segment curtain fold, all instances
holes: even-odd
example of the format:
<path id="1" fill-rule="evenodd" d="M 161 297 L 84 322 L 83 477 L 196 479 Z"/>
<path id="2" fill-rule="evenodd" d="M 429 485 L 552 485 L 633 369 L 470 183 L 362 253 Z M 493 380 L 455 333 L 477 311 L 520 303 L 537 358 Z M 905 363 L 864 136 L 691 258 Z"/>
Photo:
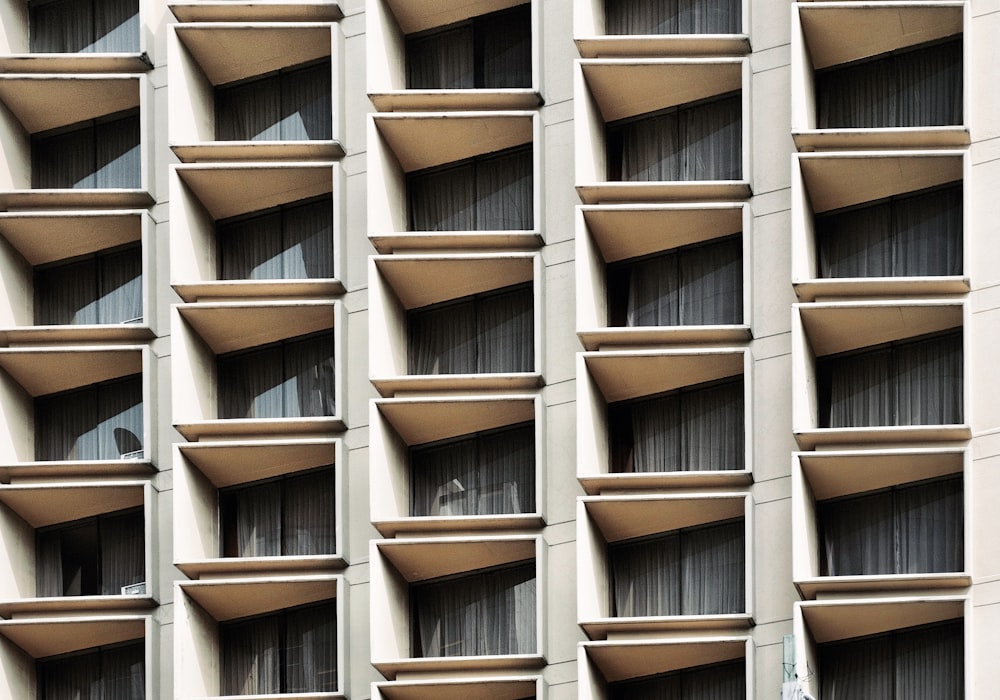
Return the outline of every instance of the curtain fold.
<path id="1" fill-rule="evenodd" d="M 223 695 L 243 695 L 281 693 L 280 678 L 281 649 L 280 638 L 280 617 L 271 615 L 244 621 L 222 623 L 219 631 L 221 651 L 221 684 Z"/>
<path id="2" fill-rule="evenodd" d="M 336 529 L 335 522 L 336 504 L 333 474 L 331 470 L 321 470 L 284 479 L 283 521 L 282 526 L 282 553 L 287 556 L 299 556 L 333 554 L 336 550 Z"/>
<path id="3" fill-rule="evenodd" d="M 532 154 L 530 149 L 517 149 L 482 159 L 476 170 L 476 230 L 526 230 L 532 228 L 533 206 Z"/>
<path id="4" fill-rule="evenodd" d="M 281 556 L 281 526 L 282 520 L 280 484 L 276 481 L 240 489 L 238 493 L 236 511 L 237 556 L 246 557 Z"/>
<path id="5" fill-rule="evenodd" d="M 123 587 L 145 581 L 145 532 L 143 511 L 134 512 L 99 518 L 100 555 L 101 569 L 101 595 L 121 595 Z"/>
<path id="6" fill-rule="evenodd" d="M 336 603 L 327 603 L 322 605 L 289 611 L 286 618 L 285 673 L 286 678 L 284 693 L 333 692 L 337 691 L 337 644 Z"/>
<path id="7" fill-rule="evenodd" d="M 732 0 L 605 0 L 605 34 L 614 35 L 697 34 L 732 34 L 740 32 L 742 10 L 739 2 Z"/>
<path id="8" fill-rule="evenodd" d="M 57 529 L 37 533 L 36 540 L 36 596 L 41 597 L 63 596 L 62 533 Z"/>
<path id="9" fill-rule="evenodd" d="M 487 295 L 480 298 L 477 311 L 477 331 L 478 359 L 476 373 L 506 373 L 532 371 L 534 351 L 534 309 L 532 288 L 529 283 L 503 293 Z"/>

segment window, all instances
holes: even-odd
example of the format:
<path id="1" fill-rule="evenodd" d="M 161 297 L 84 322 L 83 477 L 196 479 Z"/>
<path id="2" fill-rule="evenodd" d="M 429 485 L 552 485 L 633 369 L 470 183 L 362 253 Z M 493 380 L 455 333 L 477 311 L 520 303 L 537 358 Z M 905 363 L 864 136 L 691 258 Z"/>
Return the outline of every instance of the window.
<path id="1" fill-rule="evenodd" d="M 334 554 L 336 545 L 335 528 L 335 492 L 332 466 L 299 474 L 291 474 L 275 479 L 254 482 L 220 490 L 219 497 L 223 555 L 227 557 L 298 556 Z"/>
<path id="2" fill-rule="evenodd" d="M 922 190 L 821 214 L 816 217 L 820 276 L 827 278 L 961 275 L 963 266 L 963 225 L 962 182 L 955 182 L 940 188 Z"/>
<path id="3" fill-rule="evenodd" d="M 964 678 L 963 621 L 953 620 L 946 623 L 895 630 L 890 633 L 824 644 L 819 646 L 820 687 L 822 700 L 844 700 L 862 698 L 883 698 L 889 700 L 959 700 L 965 697 Z"/>
<path id="4" fill-rule="evenodd" d="M 610 404 L 608 411 L 611 455 L 611 471 L 615 473 L 736 470 L 744 468 L 744 381 L 740 378 L 690 386 L 656 397 Z"/>
<path id="5" fill-rule="evenodd" d="M 533 228 L 533 170 L 532 147 L 528 145 L 477 156 L 460 162 L 413 172 L 406 175 L 411 229 L 416 231 L 493 230 L 524 230 Z"/>
<path id="6" fill-rule="evenodd" d="M 117 646 L 103 647 L 69 655 L 45 658 L 38 661 L 38 677 L 42 700 L 77 700 L 84 697 L 90 700 L 145 700 L 145 649 L 142 640 Z"/>
<path id="7" fill-rule="evenodd" d="M 451 374 L 529 372 L 533 370 L 534 342 L 533 293 L 531 282 L 412 310 L 407 313 L 408 340 L 408 364 L 411 374 Z"/>
<path id="8" fill-rule="evenodd" d="M 31 0 L 28 4 L 30 32 L 29 49 L 31 53 L 134 53 L 139 51 L 139 4 L 137 0 Z"/>
<path id="9" fill-rule="evenodd" d="M 609 123 L 607 129 L 608 179 L 614 181 L 676 181 L 739 180 L 742 172 L 741 143 L 742 100 L 739 92 L 696 103 L 690 103 L 660 111 Z"/>
<path id="10" fill-rule="evenodd" d="M 531 15 L 530 4 L 526 3 L 513 8 L 480 16 L 461 22 L 406 36 L 407 89 L 531 88 Z"/>
<path id="11" fill-rule="evenodd" d="M 431 657 L 530 654 L 536 651 L 536 599 L 535 562 L 531 561 L 489 570 L 481 570 L 445 579 L 411 585 L 411 596 L 414 625 L 414 657 Z"/>
<path id="12" fill-rule="evenodd" d="M 32 164 L 32 187 L 38 189 L 61 188 L 137 188 L 140 184 L 140 131 L 138 110 L 130 111 L 31 135 Z"/>
<path id="13" fill-rule="evenodd" d="M 217 223 L 217 234 L 219 258 L 219 279 L 228 280 L 316 279 L 333 277 L 333 219 L 332 204 L 328 195 L 317 199 L 294 202 L 276 208 L 222 220 Z"/>
<path id="14" fill-rule="evenodd" d="M 606 34 L 613 35 L 696 34 L 732 34 L 740 32 L 742 7 L 738 0 L 605 0 L 606 23 Z"/>
<path id="15" fill-rule="evenodd" d="M 886 490 L 864 493 L 820 502 L 817 509 L 822 553 L 822 574 L 828 576 L 859 575 L 880 575 L 956 572 L 964 570 L 963 482 L 960 475 L 895 486 Z"/>
<path id="16" fill-rule="evenodd" d="M 746 700 L 746 680 L 745 661 L 741 660 L 688 668 L 663 674 L 609 683 L 609 700 L 671 700 L 684 698 L 702 700 Z"/>
<path id="17" fill-rule="evenodd" d="M 330 140 L 332 135 L 331 63 L 327 58 L 319 62 L 282 69 L 274 73 L 216 87 L 216 139 L 220 141 L 257 141 Z"/>
<path id="18" fill-rule="evenodd" d="M 34 404 L 35 420 L 36 459 L 41 461 L 56 460 L 108 460 L 134 456 L 142 450 L 141 436 L 143 432 L 142 379 L 140 373 L 125 378 L 91 385 L 83 388 L 37 397 Z"/>
<path id="19" fill-rule="evenodd" d="M 612 615 L 616 617 L 632 617 L 727 614 L 740 613 L 745 610 L 745 523 L 741 520 L 683 529 L 639 539 L 608 544 L 608 558 L 610 571 Z"/>
<path id="20" fill-rule="evenodd" d="M 144 534 L 144 516 L 141 508 L 106 514 L 39 530 L 36 536 L 37 595 L 41 597 L 64 596 L 121 595 L 124 586 L 145 582 Z"/>
<path id="21" fill-rule="evenodd" d="M 902 340 L 860 351 L 824 357 L 817 359 L 818 389 L 821 427 L 831 428 L 952 424 L 962 423 L 963 380 L 963 343 L 960 329 L 940 335 L 924 336 Z"/>
<path id="22" fill-rule="evenodd" d="M 410 448 L 411 480 L 411 511 L 413 516 L 464 516 L 529 513 L 534 512 L 535 470 L 534 425 L 529 422 Z"/>
<path id="23" fill-rule="evenodd" d="M 36 268 L 34 275 L 34 321 L 36 325 L 117 324 L 142 320 L 142 273 L 141 250 L 139 245 L 131 245 L 123 249 L 107 250 L 69 261 L 65 261 Z"/>
<path id="24" fill-rule="evenodd" d="M 261 616 L 220 623 L 219 630 L 221 649 L 221 683 L 223 695 L 255 695 L 260 694 L 337 692 L 337 615 L 335 602 L 325 602 L 320 604 L 288 609 Z"/>
<path id="25" fill-rule="evenodd" d="M 819 128 L 856 128 L 925 127 L 962 124 L 962 41 L 959 36 L 940 43 L 922 44 L 816 72 L 816 91 Z"/>
<path id="26" fill-rule="evenodd" d="M 294 338 L 270 345 L 220 355 L 217 360 L 219 401 L 219 417 L 229 419 L 333 416 L 335 411 L 335 387 L 334 340 L 332 331 Z"/>
<path id="27" fill-rule="evenodd" d="M 743 274 L 741 237 L 737 236 L 676 249 L 608 266 L 608 288 L 609 326 L 641 326 L 725 325 L 741 323 L 743 314 Z"/>

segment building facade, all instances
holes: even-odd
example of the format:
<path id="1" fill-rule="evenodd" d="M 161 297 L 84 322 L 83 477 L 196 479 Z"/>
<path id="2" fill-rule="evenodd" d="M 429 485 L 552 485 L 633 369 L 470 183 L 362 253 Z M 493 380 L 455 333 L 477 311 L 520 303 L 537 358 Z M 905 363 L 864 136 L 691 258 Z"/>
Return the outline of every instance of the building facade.
<path id="1" fill-rule="evenodd" d="M 784 1 L 756 0 L 33 0 L 0 8 L 0 700 L 279 697 L 391 700 L 470 699 L 993 698 L 991 664 L 1000 643 L 1000 551 L 992 534 L 1000 485 L 1000 378 L 992 355 L 1000 337 L 999 252 L 991 229 L 1000 218 L 1000 93 L 996 68 L 1000 5 L 988 0 Z"/>

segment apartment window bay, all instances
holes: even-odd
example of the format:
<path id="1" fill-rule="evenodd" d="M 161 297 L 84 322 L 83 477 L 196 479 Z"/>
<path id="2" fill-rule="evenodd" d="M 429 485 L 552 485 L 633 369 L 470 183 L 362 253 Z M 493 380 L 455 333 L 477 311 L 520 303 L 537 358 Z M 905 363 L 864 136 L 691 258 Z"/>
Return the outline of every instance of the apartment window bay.
<path id="1" fill-rule="evenodd" d="M 38 675 L 41 700 L 78 700 L 82 698 L 90 700 L 145 700 L 145 651 L 143 642 L 139 641 L 112 647 L 104 647 L 70 655 L 41 659 L 38 663 Z"/>
<path id="2" fill-rule="evenodd" d="M 606 128 L 607 142 L 608 179 L 614 181 L 681 181 L 736 180 L 742 178 L 742 97 L 737 92 L 695 103 L 690 103 L 660 111 L 609 123 Z"/>
<path id="3" fill-rule="evenodd" d="M 821 561 L 823 575 L 879 575 L 958 572 L 964 569 L 963 483 L 960 475 L 949 478 L 896 486 L 884 491 L 863 493 L 819 503 L 817 509 L 823 557 Z"/>
<path id="4" fill-rule="evenodd" d="M 817 358 L 821 428 L 954 424 L 963 421 L 963 343 L 961 329 L 940 335 L 923 336 L 846 354 Z"/>
<path id="5" fill-rule="evenodd" d="M 533 169 L 532 146 L 526 145 L 482 155 L 460 162 L 413 172 L 407 174 L 407 189 L 411 229 L 416 231 L 495 230 L 530 230 L 533 226 Z"/>
<path id="6" fill-rule="evenodd" d="M 745 529 L 743 520 L 679 530 L 647 538 L 608 544 L 608 558 L 610 571 L 612 614 L 616 617 L 633 617 L 725 614 L 742 613 L 745 609 Z"/>
<path id="7" fill-rule="evenodd" d="M 740 32 L 742 9 L 740 0 L 605 0 L 605 33 L 611 35 L 703 34 L 734 34 Z"/>
<path id="8" fill-rule="evenodd" d="M 332 133 L 331 61 L 327 59 L 314 63 L 281 69 L 275 73 L 217 86 L 215 92 L 216 118 L 216 139 L 220 141 L 262 141 L 331 140 Z"/>
<path id="9" fill-rule="evenodd" d="M 60 596 L 121 595 L 123 587 L 143 582 L 145 578 L 144 541 L 144 518 L 142 509 L 129 509 L 39 530 L 36 537 L 37 595 L 41 597 Z"/>
<path id="10" fill-rule="evenodd" d="M 32 187 L 38 189 L 138 188 L 140 184 L 140 121 L 137 109 L 31 135 Z"/>
<path id="11" fill-rule="evenodd" d="M 532 82 L 531 67 L 531 6 L 527 3 L 513 8 L 475 17 L 465 21 L 406 36 L 407 88 L 412 89 L 462 89 L 529 88 Z"/>
<path id="12" fill-rule="evenodd" d="M 651 256 L 610 265 L 608 271 L 609 326 L 630 326 L 724 325 L 742 323 L 743 305 L 743 280 L 742 243 L 739 235 L 724 239 L 668 251 Z"/>
<path id="13" fill-rule="evenodd" d="M 820 273 L 823 278 L 961 275 L 962 271 L 963 245 L 963 219 L 962 186 L 960 182 L 941 188 L 925 190 L 818 215 L 816 221 Z"/>
<path id="14" fill-rule="evenodd" d="M 407 314 L 409 374 L 453 374 L 531 372 L 534 365 L 534 302 L 531 282 L 411 310 Z"/>
<path id="15" fill-rule="evenodd" d="M 277 208 L 219 221 L 216 226 L 219 257 L 219 278 L 226 280 L 316 279 L 333 277 L 333 212 L 329 196 L 313 200 L 294 202 Z"/>
<path id="16" fill-rule="evenodd" d="M 41 461 L 56 460 L 109 460 L 141 454 L 142 446 L 140 437 L 143 433 L 142 378 L 139 373 L 122 379 L 95 384 L 84 388 L 37 397 L 34 402 L 36 459 Z"/>
<path id="17" fill-rule="evenodd" d="M 668 673 L 616 682 L 609 684 L 609 700 L 746 700 L 746 673 L 744 660 L 730 662 L 687 668 Z"/>
<path id="18" fill-rule="evenodd" d="M 958 37 L 939 43 L 926 44 L 880 55 L 873 58 L 821 70 L 816 72 L 816 91 L 819 128 L 857 128 L 924 127 L 957 125 L 962 123 L 962 39 Z"/>
<path id="19" fill-rule="evenodd" d="M 221 652 L 221 682 L 223 695 L 254 695 L 261 694 L 335 692 L 337 688 L 337 618 L 335 601 L 290 609 L 255 617 L 225 622 L 219 625 Z"/>
<path id="20" fill-rule="evenodd" d="M 884 698 L 888 700 L 959 700 L 965 697 L 964 680 L 964 663 L 963 622 L 959 620 L 939 624 L 895 630 L 886 634 L 819 645 L 820 687 L 822 700 L 855 700 L 859 698 Z"/>
<path id="21" fill-rule="evenodd" d="M 335 528 L 335 492 L 332 468 L 324 468 L 300 474 L 293 474 L 261 482 L 254 482 L 222 490 L 219 495 L 223 555 L 229 557 L 300 556 L 334 554 L 336 545 Z"/>
<path id="22" fill-rule="evenodd" d="M 613 403 L 609 407 L 611 471 L 615 473 L 736 470 L 743 469 L 745 433 L 743 380 L 739 379 L 691 386 L 659 397 Z"/>
<path id="23" fill-rule="evenodd" d="M 275 344 L 220 355 L 217 359 L 219 394 L 219 417 L 228 419 L 332 416 L 335 412 L 335 390 L 334 339 L 332 331 L 319 334 L 289 339 Z"/>
<path id="24" fill-rule="evenodd" d="M 532 513 L 535 507 L 535 460 L 534 427 L 531 422 L 440 442 L 413 447 L 410 451 L 411 475 L 411 511 L 413 516 L 454 516 Z"/>
<path id="25" fill-rule="evenodd" d="M 483 570 L 444 579 L 413 584 L 410 590 L 414 623 L 414 657 L 431 657 L 528 654 L 536 652 L 536 578 L 534 561 L 488 570 Z"/>
<path id="26" fill-rule="evenodd" d="M 29 21 L 29 50 L 34 53 L 135 53 L 139 51 L 139 4 L 137 0 L 35 0 L 28 3 Z"/>
<path id="27" fill-rule="evenodd" d="M 140 245 L 133 245 L 124 249 L 104 251 L 71 261 L 36 268 L 34 275 L 34 321 L 36 325 L 115 324 L 142 320 L 142 266 Z"/>

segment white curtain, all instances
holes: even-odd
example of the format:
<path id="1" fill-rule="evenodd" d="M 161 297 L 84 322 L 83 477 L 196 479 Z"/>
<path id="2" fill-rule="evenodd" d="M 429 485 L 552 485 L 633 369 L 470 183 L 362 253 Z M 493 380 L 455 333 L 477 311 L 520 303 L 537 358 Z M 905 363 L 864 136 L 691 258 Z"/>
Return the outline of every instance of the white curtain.
<path id="1" fill-rule="evenodd" d="M 457 26 L 424 34 L 406 37 L 406 46 L 407 88 L 420 90 L 431 89 L 473 89 L 475 85 L 473 32 L 471 21 Z"/>
<path id="2" fill-rule="evenodd" d="M 532 285 L 526 284 L 462 299 L 439 306 L 411 310 L 407 317 L 409 374 L 445 374 L 464 373 L 527 372 L 533 370 L 534 348 L 534 310 Z"/>
<path id="3" fill-rule="evenodd" d="M 74 125 L 58 132 L 32 135 L 32 187 L 37 189 L 94 188 L 136 188 L 140 187 L 139 116 L 135 111 L 124 116 Z"/>
<path id="4" fill-rule="evenodd" d="M 828 392 L 827 404 L 821 412 L 824 427 L 847 427 L 954 424 L 962 422 L 963 378 L 963 343 L 960 331 L 940 336 L 902 341 L 862 353 L 820 359 L 818 368 L 823 390 Z"/>
<path id="5" fill-rule="evenodd" d="M 627 181 L 680 181 L 733 180 L 742 178 L 742 100 L 739 92 L 716 98 L 708 102 L 683 105 L 665 111 L 607 124 L 609 179 Z"/>
<path id="6" fill-rule="evenodd" d="M 959 620 L 922 627 L 897 630 L 888 634 L 820 645 L 819 650 L 820 697 L 824 700 L 857 700 L 861 698 L 884 698 L 888 700 L 959 700 L 965 697 L 963 623 Z"/>
<path id="7" fill-rule="evenodd" d="M 525 424 L 431 445 L 413 447 L 410 451 L 411 481 L 411 514 L 415 516 L 451 516 L 528 513 L 535 511 L 535 477 L 534 428 L 532 424 Z"/>
<path id="8" fill-rule="evenodd" d="M 925 483 L 901 486 L 885 491 L 823 502 L 818 507 L 819 528 L 823 551 L 823 574 L 833 576 L 858 575 L 879 575 L 956 572 L 964 570 L 964 518 L 963 483 L 960 476 Z"/>
<path id="9" fill-rule="evenodd" d="M 531 562 L 489 571 L 471 573 L 444 581 L 412 585 L 411 590 L 416 632 L 414 656 L 423 657 L 529 654 L 536 651 L 536 598 L 535 563 Z"/>
<path id="10" fill-rule="evenodd" d="M 495 230 L 530 230 L 533 226 L 533 172 L 532 147 L 522 146 L 476 157 L 469 161 L 407 174 L 407 185 L 411 229 L 417 231 Z"/>
<path id="11" fill-rule="evenodd" d="M 746 672 L 744 659 L 703 666 L 684 669 L 659 675 L 616 682 L 609 684 L 609 700 L 746 700 Z"/>
<path id="12" fill-rule="evenodd" d="M 122 587 L 145 581 L 145 571 L 144 546 L 145 540 L 144 515 L 142 510 L 127 513 L 103 516 L 98 518 L 101 575 L 101 595 L 120 595 Z"/>
<path id="13" fill-rule="evenodd" d="M 611 35 L 690 34 L 732 34 L 740 32 L 742 8 L 740 3 L 735 0 L 605 0 L 605 33 Z"/>
<path id="14" fill-rule="evenodd" d="M 234 493 L 235 499 L 237 546 L 237 557 L 249 557 L 276 556 L 281 555 L 281 492 L 279 483 L 274 482 L 240 489 Z"/>
<path id="15" fill-rule="evenodd" d="M 624 617 L 727 614 L 743 612 L 745 608 L 745 529 L 743 520 L 671 532 L 645 539 L 608 545 L 608 553 L 614 617 Z"/>
<path id="16" fill-rule="evenodd" d="M 922 45 L 894 54 L 886 54 L 870 60 L 848 64 L 817 72 L 816 79 L 818 128 L 872 128 L 958 125 L 962 123 L 962 39 L 958 38 L 941 43 Z"/>
<path id="17" fill-rule="evenodd" d="M 144 644 L 140 641 L 60 658 L 41 660 L 39 664 L 39 684 L 43 700 L 145 700 Z"/>
<path id="18" fill-rule="evenodd" d="M 222 695 L 232 695 L 272 694 L 281 692 L 281 615 L 270 615 L 245 621 L 221 623 L 219 632 L 221 651 L 221 677 Z"/>
<path id="19" fill-rule="evenodd" d="M 134 53 L 139 51 L 139 16 L 137 0 L 55 0 L 47 1 L 28 2 L 30 32 L 29 49 L 31 53 Z"/>
<path id="20" fill-rule="evenodd" d="M 336 602 L 291 611 L 287 612 L 285 652 L 286 661 L 284 693 L 333 692 L 337 691 L 337 637 Z"/>
<path id="21" fill-rule="evenodd" d="M 958 275 L 962 274 L 963 226 L 962 187 L 960 183 L 942 189 L 926 191 L 818 216 L 816 222 L 821 277 L 869 277 Z"/>

